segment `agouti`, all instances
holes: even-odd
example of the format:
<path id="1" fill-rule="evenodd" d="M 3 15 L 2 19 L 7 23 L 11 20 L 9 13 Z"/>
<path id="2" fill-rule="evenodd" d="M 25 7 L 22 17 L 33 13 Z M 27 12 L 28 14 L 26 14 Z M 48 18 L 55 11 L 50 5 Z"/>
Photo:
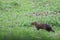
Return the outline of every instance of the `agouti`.
<path id="1" fill-rule="evenodd" d="M 50 25 L 46 24 L 40 24 L 37 22 L 32 22 L 34 23 L 30 23 L 35 26 L 37 30 L 42 29 L 44 29 L 49 32 L 51 31 L 54 32 L 54 31 Z"/>

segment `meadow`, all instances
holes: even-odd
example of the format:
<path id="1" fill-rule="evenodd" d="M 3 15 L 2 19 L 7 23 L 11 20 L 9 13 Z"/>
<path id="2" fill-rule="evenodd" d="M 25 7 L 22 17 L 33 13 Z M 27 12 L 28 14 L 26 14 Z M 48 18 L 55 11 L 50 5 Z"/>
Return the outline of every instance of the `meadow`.
<path id="1" fill-rule="evenodd" d="M 0 0 L 0 40 L 60 40 L 60 0 Z M 50 25 L 53 29 L 55 32 L 47 32 L 46 30 L 42 30 L 42 29 L 38 31 L 39 30 L 35 30 L 37 29 L 32 25 L 30 24 L 33 22 L 36 21 L 42 23 L 46 23 Z"/>

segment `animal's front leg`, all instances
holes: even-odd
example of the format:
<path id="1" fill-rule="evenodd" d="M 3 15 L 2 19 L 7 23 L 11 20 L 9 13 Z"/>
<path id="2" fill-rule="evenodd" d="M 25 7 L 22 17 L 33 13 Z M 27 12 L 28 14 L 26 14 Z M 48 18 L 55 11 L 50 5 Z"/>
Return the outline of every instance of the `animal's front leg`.
<path id="1" fill-rule="evenodd" d="M 37 28 L 38 31 L 40 28 Z"/>

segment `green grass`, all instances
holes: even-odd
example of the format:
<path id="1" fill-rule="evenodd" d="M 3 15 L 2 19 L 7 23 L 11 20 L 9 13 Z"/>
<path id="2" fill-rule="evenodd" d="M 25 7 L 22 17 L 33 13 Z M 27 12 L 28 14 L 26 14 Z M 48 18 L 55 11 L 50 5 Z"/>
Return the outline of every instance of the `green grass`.
<path id="1" fill-rule="evenodd" d="M 0 0 L 0 40 L 60 40 L 60 11 L 59 13 L 60 9 L 60 0 Z M 51 32 L 47 32 L 47 31 L 40 29 L 42 30 L 37 31 L 35 27 L 30 24 L 35 21 L 36 21 L 37 21 L 41 23 L 46 23 L 50 24 L 55 31 L 55 33 Z M 40 13 L 42 15 L 37 16 L 34 14 L 32 14 L 36 12 L 38 15 Z M 46 16 L 47 11 L 48 12 L 47 16 Z M 43 15 L 44 13 L 45 15 Z"/>

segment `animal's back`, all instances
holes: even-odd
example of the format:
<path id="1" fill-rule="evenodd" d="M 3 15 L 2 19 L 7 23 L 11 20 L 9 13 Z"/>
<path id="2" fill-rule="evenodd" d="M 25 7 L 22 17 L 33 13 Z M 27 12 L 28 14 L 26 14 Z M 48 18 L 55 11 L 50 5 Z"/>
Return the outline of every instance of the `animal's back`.
<path id="1" fill-rule="evenodd" d="M 40 24 L 40 27 L 43 29 L 50 28 L 50 25 L 46 24 Z"/>

